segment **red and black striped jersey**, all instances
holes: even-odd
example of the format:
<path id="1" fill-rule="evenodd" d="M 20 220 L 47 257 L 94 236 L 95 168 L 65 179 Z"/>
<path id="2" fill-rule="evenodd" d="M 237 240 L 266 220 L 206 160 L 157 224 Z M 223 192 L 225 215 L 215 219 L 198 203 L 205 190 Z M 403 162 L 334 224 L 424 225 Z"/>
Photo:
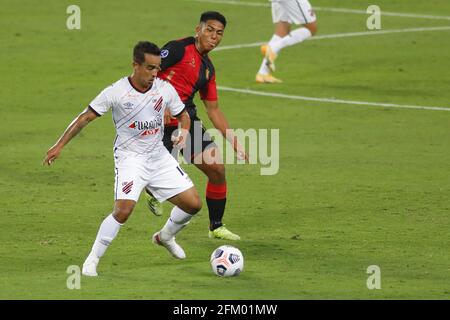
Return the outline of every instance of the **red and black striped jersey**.
<path id="1" fill-rule="evenodd" d="M 202 100 L 217 101 L 217 93 L 215 71 L 214 67 L 210 59 L 207 55 L 201 55 L 196 48 L 194 36 L 182 39 L 168 42 L 161 50 L 161 70 L 158 75 L 161 79 L 169 81 L 178 93 L 183 103 L 188 107 L 194 107 L 193 99 L 196 92 L 199 91 Z"/>

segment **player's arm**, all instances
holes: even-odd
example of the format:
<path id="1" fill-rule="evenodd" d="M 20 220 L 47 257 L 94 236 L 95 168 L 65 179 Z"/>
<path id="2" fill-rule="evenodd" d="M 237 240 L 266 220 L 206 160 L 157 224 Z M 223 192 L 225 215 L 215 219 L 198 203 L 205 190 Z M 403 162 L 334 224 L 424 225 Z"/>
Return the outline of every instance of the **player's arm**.
<path id="1" fill-rule="evenodd" d="M 164 125 L 166 125 L 170 123 L 175 117 L 173 117 L 168 109 L 165 109 L 164 114 Z"/>
<path id="2" fill-rule="evenodd" d="M 189 133 L 189 131 L 191 123 L 189 115 L 186 110 L 187 109 L 183 109 L 183 111 L 179 114 L 175 116 L 179 122 L 180 126 L 179 132 L 178 136 L 177 136 L 172 139 L 173 143 L 174 146 L 178 146 L 180 148 L 184 147 L 185 144 L 187 140 L 187 136 Z"/>
<path id="3" fill-rule="evenodd" d="M 219 130 L 224 137 L 232 144 L 234 150 L 237 154 L 238 159 L 243 160 L 248 160 L 248 156 L 243 148 L 238 141 L 236 136 L 235 136 L 230 128 L 227 120 L 225 116 L 219 107 L 218 101 L 216 99 L 215 101 L 203 100 L 208 116 L 215 128 Z"/>
<path id="4" fill-rule="evenodd" d="M 164 72 L 165 70 L 181 61 L 185 53 L 185 44 L 181 40 L 170 41 L 161 48 L 161 71 Z M 170 121 L 176 117 L 173 117 L 167 108 L 164 113 L 164 124 L 167 125 Z M 167 80 L 174 75 L 166 78 Z"/>
<path id="5" fill-rule="evenodd" d="M 46 156 L 43 162 L 43 164 L 51 165 L 53 161 L 57 158 L 66 144 L 82 130 L 85 126 L 98 117 L 98 115 L 92 108 L 88 107 L 72 121 L 58 140 L 47 152 Z"/>
<path id="6" fill-rule="evenodd" d="M 168 68 L 176 64 L 180 61 L 181 61 L 184 55 L 185 51 L 185 46 L 183 42 L 181 41 L 170 41 L 161 48 L 161 70 L 164 71 Z"/>

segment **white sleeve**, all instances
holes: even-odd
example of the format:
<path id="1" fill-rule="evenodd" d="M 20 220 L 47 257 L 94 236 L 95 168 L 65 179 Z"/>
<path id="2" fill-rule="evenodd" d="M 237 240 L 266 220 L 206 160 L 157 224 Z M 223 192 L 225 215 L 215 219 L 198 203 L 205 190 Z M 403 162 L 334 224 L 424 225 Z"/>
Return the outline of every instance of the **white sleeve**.
<path id="1" fill-rule="evenodd" d="M 104 114 L 111 108 L 113 104 L 112 87 L 113 86 L 106 87 L 97 97 L 96 96 L 88 106 L 92 109 L 100 116 Z"/>
<path id="2" fill-rule="evenodd" d="M 173 116 L 177 116 L 178 115 L 184 110 L 185 106 L 183 102 L 181 100 L 178 94 L 175 89 L 170 83 L 166 83 L 166 86 L 168 94 L 168 98 L 166 106 L 169 110 L 171 115 Z"/>

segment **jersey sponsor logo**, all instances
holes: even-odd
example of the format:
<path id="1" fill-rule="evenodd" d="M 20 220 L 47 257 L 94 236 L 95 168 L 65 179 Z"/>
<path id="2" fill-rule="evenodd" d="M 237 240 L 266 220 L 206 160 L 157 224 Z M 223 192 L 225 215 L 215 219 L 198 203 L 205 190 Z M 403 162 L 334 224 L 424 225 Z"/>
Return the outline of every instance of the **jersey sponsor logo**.
<path id="1" fill-rule="evenodd" d="M 156 129 L 148 130 L 144 130 L 141 135 L 142 136 L 153 135 L 159 132 L 159 128 L 154 128 Z"/>
<path id="2" fill-rule="evenodd" d="M 144 135 L 147 135 L 157 133 L 162 124 L 162 118 L 159 114 L 154 120 L 148 121 L 133 121 L 128 127 L 132 129 L 149 131 L 151 132 Z M 154 130 L 154 129 L 159 129 L 155 131 Z"/>
<path id="3" fill-rule="evenodd" d="M 169 50 L 165 49 L 161 51 L 161 58 L 166 58 L 169 54 Z"/>
<path id="4" fill-rule="evenodd" d="M 133 183 L 133 181 L 129 181 L 131 182 L 123 182 L 122 184 L 123 188 L 122 186 L 122 191 L 126 194 L 130 193 L 132 189 Z"/>

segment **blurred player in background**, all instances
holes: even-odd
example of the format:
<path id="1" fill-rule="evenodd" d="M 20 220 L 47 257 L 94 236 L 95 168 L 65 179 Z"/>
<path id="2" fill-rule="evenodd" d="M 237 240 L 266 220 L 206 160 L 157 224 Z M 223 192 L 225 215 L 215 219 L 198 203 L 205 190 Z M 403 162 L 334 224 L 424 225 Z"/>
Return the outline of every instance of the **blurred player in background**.
<path id="1" fill-rule="evenodd" d="M 262 45 L 261 50 L 264 57 L 259 70 L 256 76 L 256 82 L 261 83 L 281 83 L 282 81 L 274 77 L 271 73 L 275 71 L 275 61 L 280 51 L 284 48 L 301 42 L 313 36 L 317 31 L 317 26 L 316 17 L 311 5 L 308 0 L 272 0 L 272 16 L 275 27 L 275 32 L 268 44 Z M 291 24 L 303 26 L 291 32 Z"/>
<path id="2" fill-rule="evenodd" d="M 124 77 L 102 91 L 78 117 L 74 119 L 54 146 L 49 149 L 43 163 L 49 165 L 58 157 L 64 146 L 88 124 L 111 109 L 116 131 L 116 137 L 114 143 L 115 175 L 115 203 L 113 212 L 102 221 L 91 251 L 83 265 L 82 274 L 88 276 L 97 276 L 97 266 L 104 253 L 132 212 L 142 190 L 147 187 L 160 201 L 168 200 L 175 205 L 164 227 L 153 235 L 153 242 L 166 248 L 175 258 L 185 259 L 184 250 L 175 241 L 175 236 L 201 208 L 201 201 L 197 192 L 187 174 L 180 168 L 178 163 L 165 148 L 162 142 L 164 125 L 163 118 L 166 107 L 179 120 L 184 131 L 174 139 L 173 145 L 184 144 L 190 124 L 190 120 L 183 104 L 174 88 L 167 82 L 156 77 L 161 61 L 160 50 L 155 44 L 148 42 L 139 42 L 135 47 L 133 53 L 133 74 L 129 77 Z"/>
<path id="3" fill-rule="evenodd" d="M 162 63 L 159 77 L 170 82 L 175 87 L 191 118 L 190 138 L 186 143 L 186 147 L 182 151 L 184 157 L 188 163 L 192 163 L 208 177 L 206 189 L 206 201 L 209 213 L 209 237 L 230 240 L 237 240 L 241 238 L 229 230 L 222 223 L 226 203 L 227 187 L 225 175 L 225 168 L 218 147 L 205 132 L 202 122 L 197 116 L 196 106 L 193 101 L 195 94 L 199 92 L 208 116 L 212 123 L 232 145 L 239 159 L 248 161 L 248 156 L 238 142 L 235 136 L 226 133 L 229 125 L 224 115 L 219 107 L 216 84 L 216 75 L 214 67 L 207 54 L 218 46 L 222 39 L 226 25 L 226 19 L 222 14 L 212 11 L 202 13 L 194 36 L 168 42 L 161 50 Z M 171 137 L 178 124 L 177 120 L 166 113 L 164 135 L 164 144 L 168 150 L 172 151 Z M 147 204 L 150 210 L 156 215 L 161 215 L 162 210 L 159 201 L 152 196 L 151 192 L 146 192 Z"/>

